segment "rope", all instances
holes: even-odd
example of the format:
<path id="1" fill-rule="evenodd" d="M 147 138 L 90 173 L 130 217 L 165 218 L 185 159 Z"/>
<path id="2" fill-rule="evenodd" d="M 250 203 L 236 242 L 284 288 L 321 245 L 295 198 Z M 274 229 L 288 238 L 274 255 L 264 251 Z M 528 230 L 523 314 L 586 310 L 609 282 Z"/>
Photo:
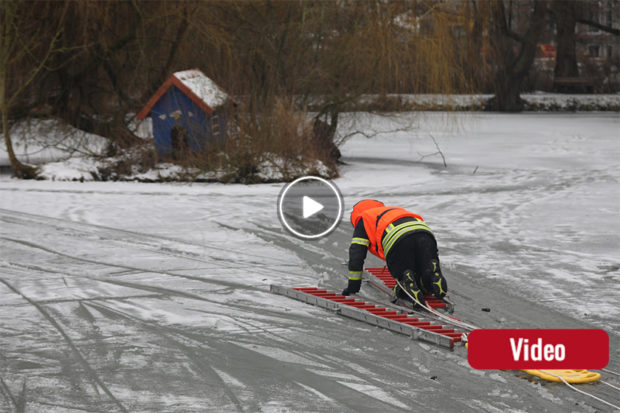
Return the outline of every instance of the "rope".
<path id="1" fill-rule="evenodd" d="M 471 330 L 478 329 L 478 327 L 472 325 L 456 319 L 453 317 L 447 316 L 435 310 L 431 307 L 427 305 L 422 304 L 403 287 L 400 281 L 396 280 L 396 282 L 400 287 L 413 301 L 426 310 L 432 314 L 442 319 L 448 323 L 462 328 L 467 330 Z"/>
<path id="2" fill-rule="evenodd" d="M 618 376 L 620 376 L 620 373 L 607 369 L 604 368 L 600 370 L 602 370 L 602 371 Z"/>
<path id="3" fill-rule="evenodd" d="M 562 376 L 549 372 L 550 371 L 540 370 L 543 372 L 550 375 L 560 379 L 562 382 L 572 389 L 578 392 L 588 396 L 616 409 L 620 410 L 620 406 L 615 405 L 604 400 L 598 397 L 579 389 L 578 389 L 566 381 Z M 614 387 L 616 386 L 611 386 Z"/>
<path id="4" fill-rule="evenodd" d="M 615 386 L 605 381 L 603 381 L 601 380 L 600 382 L 615 389 L 620 391 L 620 387 Z"/>

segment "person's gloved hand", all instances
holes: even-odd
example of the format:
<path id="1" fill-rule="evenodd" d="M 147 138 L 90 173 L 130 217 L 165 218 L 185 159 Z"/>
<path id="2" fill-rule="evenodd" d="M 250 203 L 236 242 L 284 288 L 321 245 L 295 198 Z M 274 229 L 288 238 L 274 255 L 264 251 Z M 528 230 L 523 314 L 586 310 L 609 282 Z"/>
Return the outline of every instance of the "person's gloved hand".
<path id="1" fill-rule="evenodd" d="M 348 296 L 349 295 L 354 294 L 360 291 L 361 283 L 361 279 L 356 280 L 352 280 L 350 279 L 349 278 L 347 287 L 342 291 L 342 295 L 344 296 Z"/>

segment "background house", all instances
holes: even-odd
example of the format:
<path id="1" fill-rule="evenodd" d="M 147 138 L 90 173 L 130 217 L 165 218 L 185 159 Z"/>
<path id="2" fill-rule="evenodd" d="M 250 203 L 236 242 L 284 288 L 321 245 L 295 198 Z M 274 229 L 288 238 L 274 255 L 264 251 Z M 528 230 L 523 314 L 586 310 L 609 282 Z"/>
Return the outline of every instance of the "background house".
<path id="1" fill-rule="evenodd" d="M 230 113 L 228 109 L 235 104 L 230 97 L 198 69 L 192 69 L 174 73 L 158 90 L 137 115 L 138 120 L 143 120 L 150 114 L 153 125 L 153 134 L 156 148 L 159 154 L 169 154 L 176 158 L 181 158 L 180 154 L 186 151 L 202 151 L 211 146 L 225 142 Z"/>

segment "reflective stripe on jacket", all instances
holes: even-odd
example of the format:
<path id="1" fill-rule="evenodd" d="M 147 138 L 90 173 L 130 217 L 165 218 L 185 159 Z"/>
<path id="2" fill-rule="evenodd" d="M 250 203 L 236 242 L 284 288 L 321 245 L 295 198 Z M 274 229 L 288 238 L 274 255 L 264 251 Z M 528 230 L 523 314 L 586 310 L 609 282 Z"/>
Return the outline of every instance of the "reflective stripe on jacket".
<path id="1" fill-rule="evenodd" d="M 387 256 L 392 247 L 395 245 L 396 241 L 406 234 L 412 232 L 421 230 L 426 231 L 432 234 L 430 227 L 420 218 L 413 217 L 411 221 L 406 221 L 396 225 L 390 223 L 385 230 L 385 235 L 382 240 L 381 243 L 385 257 Z"/>
<path id="2" fill-rule="evenodd" d="M 410 212 L 403 208 L 397 207 L 384 206 L 365 210 L 361 214 L 365 231 L 368 236 L 369 244 L 368 248 L 371 253 L 384 260 L 387 254 L 397 241 L 404 235 L 414 231 L 427 231 L 433 233 L 421 216 Z M 414 220 L 404 222 L 395 226 L 391 224 L 403 217 L 410 217 Z"/>

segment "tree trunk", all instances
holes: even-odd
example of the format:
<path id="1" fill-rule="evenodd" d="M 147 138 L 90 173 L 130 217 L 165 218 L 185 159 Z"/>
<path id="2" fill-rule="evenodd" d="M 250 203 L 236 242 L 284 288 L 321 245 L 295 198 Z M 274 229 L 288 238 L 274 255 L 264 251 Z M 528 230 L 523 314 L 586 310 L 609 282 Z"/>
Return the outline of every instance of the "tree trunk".
<path id="1" fill-rule="evenodd" d="M 518 79 L 513 75 L 506 73 L 496 75 L 496 93 L 493 99 L 489 103 L 490 109 L 505 112 L 520 112 L 523 108 L 523 102 L 520 96 L 520 89 L 522 78 Z"/>
<path id="2" fill-rule="evenodd" d="M 546 1 L 535 1 L 528 28 L 524 35 L 518 35 L 511 30 L 506 14 L 503 1 L 499 0 L 493 6 L 493 40 L 498 62 L 495 77 L 495 96 L 487 105 L 487 109 L 507 112 L 522 111 L 523 105 L 520 96 L 520 87 L 534 61 L 538 40 L 544 28 L 545 13 L 547 8 Z M 516 39 L 519 51 L 515 57 L 513 46 Z"/>
<path id="3" fill-rule="evenodd" d="M 556 56 L 556 63 L 554 73 L 555 78 L 568 77 L 574 78 L 579 76 L 576 53 L 575 35 L 576 17 L 576 3 L 571 1 L 567 2 L 566 1 L 554 0 L 552 4 L 552 9 L 556 24 L 557 31 L 556 38 L 557 43 Z"/>
<path id="4" fill-rule="evenodd" d="M 13 170 L 14 175 L 18 178 L 25 179 L 33 179 L 37 177 L 37 168 L 21 163 L 15 154 L 13 149 L 12 142 L 9 131 L 8 122 L 8 113 L 4 110 L 2 110 L 2 129 L 5 139 L 5 143 L 11 166 Z"/>
<path id="5" fill-rule="evenodd" d="M 12 142 L 10 135 L 9 120 L 9 110 L 6 93 L 7 69 L 3 66 L 0 70 L 0 109 L 2 120 L 2 131 L 4 135 L 4 139 L 9 159 L 14 175 L 19 178 L 26 179 L 36 178 L 37 174 L 36 168 L 21 163 L 14 153 Z"/>

